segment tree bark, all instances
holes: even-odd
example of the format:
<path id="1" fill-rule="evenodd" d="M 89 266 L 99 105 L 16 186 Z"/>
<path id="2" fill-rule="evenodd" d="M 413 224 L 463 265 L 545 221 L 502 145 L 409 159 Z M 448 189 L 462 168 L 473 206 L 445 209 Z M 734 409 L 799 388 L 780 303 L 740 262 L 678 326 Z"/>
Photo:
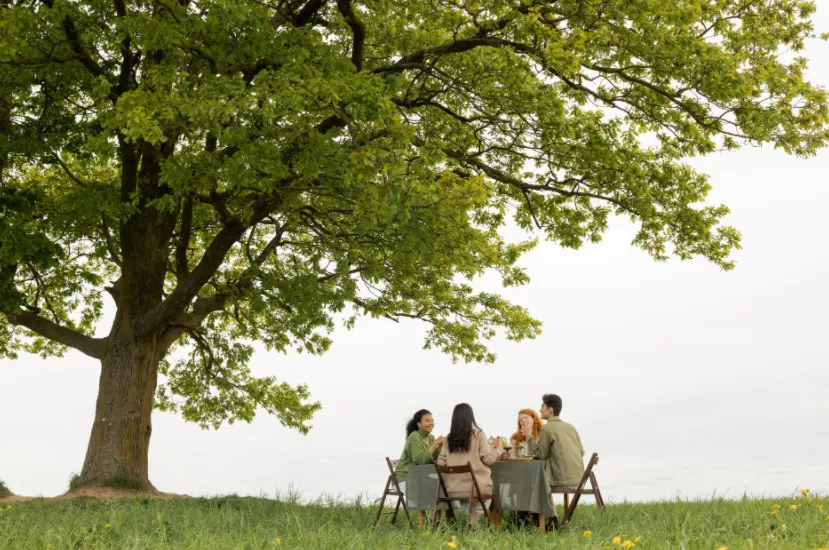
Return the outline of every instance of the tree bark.
<path id="1" fill-rule="evenodd" d="M 127 482 L 131 485 L 138 482 L 150 490 L 154 489 L 148 477 L 148 455 L 151 432 L 151 416 L 160 357 L 157 338 L 143 339 L 140 343 L 130 338 L 115 337 L 103 356 L 95 416 L 86 456 L 81 474 L 82 483 L 96 485 Z"/>

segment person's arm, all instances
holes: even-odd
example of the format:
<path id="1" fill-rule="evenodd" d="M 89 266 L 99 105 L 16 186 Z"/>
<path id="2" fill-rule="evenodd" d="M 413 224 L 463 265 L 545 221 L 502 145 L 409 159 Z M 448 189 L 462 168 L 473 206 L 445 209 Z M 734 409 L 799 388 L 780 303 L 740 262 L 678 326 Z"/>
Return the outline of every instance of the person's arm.
<path id="1" fill-rule="evenodd" d="M 440 436 L 434 440 L 430 446 L 430 450 L 433 460 L 438 457 L 443 446 L 445 446 L 445 436 Z"/>
<path id="2" fill-rule="evenodd" d="M 448 445 L 444 444 L 440 448 L 438 456 L 436 460 L 436 464 L 443 466 L 447 465 Z"/>
<path id="3" fill-rule="evenodd" d="M 541 460 L 549 460 L 551 452 L 551 447 L 553 443 L 552 439 L 548 431 L 542 429 L 539 434 L 539 440 L 536 442 L 534 438 L 528 438 L 528 445 L 531 452 L 534 457 Z"/>
<path id="4" fill-rule="evenodd" d="M 483 431 L 480 431 L 478 435 L 479 442 L 478 443 L 478 453 L 483 464 L 490 465 L 498 461 L 502 452 L 491 448 Z"/>
<path id="5" fill-rule="evenodd" d="M 413 432 L 407 439 L 406 446 L 415 465 L 422 465 L 432 463 L 432 457 L 428 447 L 424 443 L 417 432 Z"/>

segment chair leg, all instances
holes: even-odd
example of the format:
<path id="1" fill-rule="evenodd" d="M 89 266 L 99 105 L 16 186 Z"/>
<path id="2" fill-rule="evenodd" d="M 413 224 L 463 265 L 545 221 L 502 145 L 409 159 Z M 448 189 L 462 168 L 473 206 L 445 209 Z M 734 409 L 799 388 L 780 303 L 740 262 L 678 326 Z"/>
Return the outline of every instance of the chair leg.
<path id="1" fill-rule="evenodd" d="M 380 501 L 375 520 L 374 527 L 376 527 L 381 517 L 385 502 L 389 489 L 391 481 L 390 476 L 387 483 Z"/>
<path id="2" fill-rule="evenodd" d="M 569 495 L 566 493 L 565 492 L 563 496 L 564 500 L 564 511 L 566 515 L 568 508 L 569 510 Z"/>
<path id="3" fill-rule="evenodd" d="M 541 534 L 546 534 L 546 519 L 544 515 L 540 514 L 538 514 L 538 527 Z"/>
<path id="4" fill-rule="evenodd" d="M 603 498 L 600 492 L 598 484 L 594 473 L 591 472 L 590 480 L 594 491 L 594 496 L 596 500 L 597 506 L 600 511 L 604 511 L 604 505 Z"/>
<path id="5" fill-rule="evenodd" d="M 436 508 L 433 513 L 431 531 L 436 531 L 438 526 L 440 522 L 441 514 L 441 510 L 438 508 Z"/>
<path id="6" fill-rule="evenodd" d="M 500 531 L 501 526 L 502 522 L 502 515 L 501 510 L 494 510 L 490 509 L 490 522 L 496 527 L 496 531 Z"/>
<path id="7" fill-rule="evenodd" d="M 454 510 L 451 503 L 447 503 L 447 509 L 446 514 L 447 520 L 451 522 L 451 523 L 455 523 L 457 520 Z"/>
<path id="8" fill-rule="evenodd" d="M 391 523 L 392 524 L 394 524 L 400 508 L 402 500 L 401 497 L 398 496 L 397 502 L 392 516 Z"/>

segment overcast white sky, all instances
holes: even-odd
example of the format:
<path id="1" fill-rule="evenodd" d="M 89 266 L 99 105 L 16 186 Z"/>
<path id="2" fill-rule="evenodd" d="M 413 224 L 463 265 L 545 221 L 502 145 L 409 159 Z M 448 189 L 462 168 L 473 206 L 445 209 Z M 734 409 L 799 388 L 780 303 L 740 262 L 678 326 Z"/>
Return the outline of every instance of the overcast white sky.
<path id="1" fill-rule="evenodd" d="M 337 330 L 332 350 L 322 358 L 259 352 L 254 359 L 255 372 L 309 385 L 314 398 L 323 404 L 307 437 L 282 428 L 275 419 L 263 415 L 249 425 L 227 426 L 218 431 L 205 431 L 174 416 L 155 413 L 149 476 L 160 490 L 197 495 L 225 493 L 255 494 L 299 489 L 305 497 L 378 495 L 385 481 L 384 456 L 396 457 L 402 449 L 405 420 L 422 406 L 435 413 L 437 434 L 447 432 L 453 405 L 464 400 L 473 406 L 480 425 L 491 435 L 511 435 L 518 409 L 538 406 L 542 392 L 558 392 L 564 399 L 563 417 L 578 427 L 588 453 L 596 451 L 603 457 L 596 471 L 605 498 L 613 501 L 742 494 L 787 494 L 802 486 L 829 492 L 829 289 L 829 215 L 829 151 L 806 161 L 767 148 L 720 154 L 693 162 L 712 177 L 712 202 L 729 204 L 733 212 L 728 221 L 744 234 L 736 270 L 727 274 L 705 261 L 656 263 L 629 244 L 636 229 L 623 219 L 615 220 L 602 243 L 571 252 L 545 243 L 523 259 L 533 283 L 504 293 L 544 322 L 544 335 L 530 343 L 492 342 L 499 359 L 494 365 L 452 365 L 447 356 L 421 350 L 424 327 L 417 323 L 362 320 L 353 331 Z M 51 496 L 65 491 L 70 473 L 80 471 L 93 418 L 99 365 L 79 353 L 70 353 L 64 359 L 0 361 L 0 477 L 18 494 Z M 812 80 L 829 86 L 829 44 L 814 42 L 809 47 Z M 816 20 L 820 31 L 829 31 L 829 6 L 824 5 Z"/>

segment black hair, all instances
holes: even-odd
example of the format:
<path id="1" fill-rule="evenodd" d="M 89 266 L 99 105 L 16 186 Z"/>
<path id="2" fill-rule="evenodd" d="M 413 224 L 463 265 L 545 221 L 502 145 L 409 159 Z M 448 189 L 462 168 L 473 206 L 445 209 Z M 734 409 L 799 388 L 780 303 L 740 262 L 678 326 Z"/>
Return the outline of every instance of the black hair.
<path id="1" fill-rule="evenodd" d="M 474 428 L 480 429 L 475 420 L 473 411 L 470 404 L 462 403 L 455 406 L 453 412 L 450 431 L 446 439 L 448 446 L 449 452 L 464 452 L 469 451 Z"/>
<path id="2" fill-rule="evenodd" d="M 548 407 L 553 409 L 555 416 L 559 416 L 562 408 L 562 398 L 555 394 L 544 394 L 542 397 L 543 403 Z"/>
<path id="3" fill-rule="evenodd" d="M 409 420 L 406 426 L 406 435 L 407 437 L 419 429 L 418 425 L 421 421 L 423 416 L 432 414 L 431 412 L 425 409 L 421 409 L 414 414 L 411 420 Z"/>

